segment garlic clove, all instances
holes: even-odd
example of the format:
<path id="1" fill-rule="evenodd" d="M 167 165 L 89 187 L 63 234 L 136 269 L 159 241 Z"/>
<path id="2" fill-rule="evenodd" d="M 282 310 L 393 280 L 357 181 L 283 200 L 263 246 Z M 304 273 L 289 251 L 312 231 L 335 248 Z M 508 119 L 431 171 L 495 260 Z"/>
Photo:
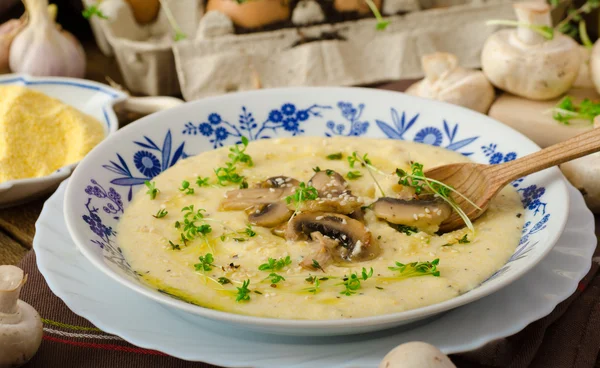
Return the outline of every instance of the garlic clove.
<path id="1" fill-rule="evenodd" d="M 81 45 L 71 34 L 58 28 L 52 17 L 52 8 L 48 9 L 48 0 L 24 0 L 28 17 L 27 24 L 15 38 L 10 48 L 9 65 L 12 71 L 18 73 L 25 73 L 36 76 L 60 76 L 80 78 L 84 76 L 86 63 L 85 54 Z"/>
<path id="2" fill-rule="evenodd" d="M 0 25 L 0 73 L 4 72 L 9 70 L 9 52 L 12 42 L 18 33 L 21 29 L 23 25 L 23 21 L 20 19 L 12 19 Z"/>
<path id="3" fill-rule="evenodd" d="M 423 342 L 411 342 L 402 344 L 390 351 L 384 358 L 378 368 L 456 368 L 449 358 L 434 346 Z"/>

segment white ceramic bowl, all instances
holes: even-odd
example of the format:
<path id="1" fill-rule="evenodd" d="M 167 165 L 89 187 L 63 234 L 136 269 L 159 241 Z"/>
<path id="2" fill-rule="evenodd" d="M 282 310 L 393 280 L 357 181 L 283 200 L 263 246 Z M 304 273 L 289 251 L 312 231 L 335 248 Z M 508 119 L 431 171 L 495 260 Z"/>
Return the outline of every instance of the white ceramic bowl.
<path id="1" fill-rule="evenodd" d="M 206 309 L 167 296 L 140 282 L 121 253 L 114 230 L 133 193 L 143 188 L 143 183 L 188 156 L 237 142 L 242 134 L 252 140 L 293 135 L 331 136 L 344 135 L 412 140 L 440 146 L 463 153 L 477 162 L 492 164 L 510 160 L 538 150 L 537 146 L 521 134 L 481 114 L 451 105 L 392 92 L 354 88 L 290 88 L 241 93 L 204 99 L 146 117 L 121 130 L 92 150 L 75 171 L 69 183 L 65 199 L 65 219 L 72 237 L 82 253 L 99 269 L 133 291 L 180 311 L 193 322 L 198 316 L 213 319 L 264 332 L 299 335 L 328 335 L 356 333 L 383 329 L 417 321 L 473 301 L 500 289 L 520 277 L 542 259 L 550 250 L 563 230 L 568 210 L 568 196 L 564 178 L 556 168 L 532 175 L 513 184 L 522 195 L 526 223 L 520 244 L 506 265 L 478 287 L 458 297 L 441 303 L 403 312 L 364 318 L 319 321 L 289 320 L 251 317 Z"/>
<path id="2" fill-rule="evenodd" d="M 8 74 L 0 77 L 0 85 L 14 84 L 26 86 L 31 89 L 36 90 L 70 105 L 83 112 L 94 117 L 104 124 L 105 137 L 117 131 L 118 127 L 118 120 L 113 110 L 113 105 L 125 99 L 126 95 L 121 92 L 102 84 L 80 79 L 49 77 L 33 77 L 25 75 Z M 44 177 L 15 180 L 0 183 L 0 208 L 14 205 L 25 202 L 55 189 L 64 179 L 70 175 L 77 163 L 63 167 Z"/>

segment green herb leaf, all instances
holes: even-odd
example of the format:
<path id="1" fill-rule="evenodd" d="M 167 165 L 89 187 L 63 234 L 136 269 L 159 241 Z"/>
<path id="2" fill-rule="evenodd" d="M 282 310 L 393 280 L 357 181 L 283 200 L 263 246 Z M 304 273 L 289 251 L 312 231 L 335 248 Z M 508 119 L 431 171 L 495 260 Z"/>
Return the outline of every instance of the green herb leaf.
<path id="1" fill-rule="evenodd" d="M 179 191 L 183 192 L 187 195 L 195 194 L 194 193 L 194 188 L 190 187 L 190 183 L 188 181 L 184 180 L 183 179 L 181 186 L 181 188 L 179 188 Z"/>
<path id="2" fill-rule="evenodd" d="M 151 215 L 154 217 L 158 219 L 158 218 L 162 218 L 166 216 L 168 213 L 169 212 L 162 208 L 160 209 L 159 209 L 156 215 Z"/>
<path id="3" fill-rule="evenodd" d="M 242 136 L 241 139 L 242 146 L 241 147 L 237 144 L 230 148 L 229 151 L 231 152 L 228 156 L 231 160 L 231 164 L 234 165 L 239 162 L 244 163 L 251 167 L 254 165 L 253 161 L 250 155 L 246 154 L 245 152 L 249 143 L 248 137 Z"/>
<path id="4" fill-rule="evenodd" d="M 411 277 L 424 276 L 430 275 L 435 277 L 439 277 L 441 273 L 437 270 L 437 266 L 439 263 L 439 259 L 436 259 L 430 262 L 414 262 L 407 264 L 403 264 L 399 262 L 395 262 L 396 266 L 394 267 L 388 267 L 390 270 L 399 272 L 398 278 L 403 279 Z"/>
<path id="5" fill-rule="evenodd" d="M 311 169 L 316 173 L 321 171 L 320 167 L 318 166 L 315 167 Z"/>
<path id="6" fill-rule="evenodd" d="M 108 17 L 99 9 L 97 5 L 93 5 L 86 7 L 82 12 L 83 17 L 86 19 L 90 19 L 94 16 L 96 16 L 102 19 L 108 19 Z"/>
<path id="7" fill-rule="evenodd" d="M 214 260 L 212 253 L 208 253 L 204 256 L 199 256 L 199 261 L 201 262 L 194 265 L 196 271 L 211 271 L 213 267 L 217 267 L 213 264 Z"/>
<path id="8" fill-rule="evenodd" d="M 344 155 L 340 152 L 336 153 L 334 153 L 326 156 L 327 159 L 330 160 L 341 160 L 343 156 Z"/>
<path id="9" fill-rule="evenodd" d="M 292 216 L 292 219 L 296 215 L 302 203 L 308 200 L 316 200 L 318 197 L 318 193 L 317 189 L 312 186 L 308 186 L 303 182 L 301 182 L 292 195 L 286 197 L 285 199 L 287 204 L 294 203 L 296 210 Z"/>
<path id="10" fill-rule="evenodd" d="M 232 283 L 231 280 L 226 277 L 219 277 L 217 280 L 219 284 L 223 285 L 227 284 L 231 284 Z"/>
<path id="11" fill-rule="evenodd" d="M 320 280 L 316 278 L 315 277 L 313 287 L 303 289 L 313 294 L 314 295 L 320 291 Z"/>
<path id="12" fill-rule="evenodd" d="M 147 194 L 150 196 L 150 199 L 154 200 L 159 192 L 159 191 L 155 186 L 155 182 L 153 182 L 145 181 L 144 183 L 148 190 L 146 193 Z"/>
<path id="13" fill-rule="evenodd" d="M 169 240 L 169 244 L 172 248 L 172 250 L 181 250 L 180 245 L 178 244 L 176 244 Z"/>
<path id="14" fill-rule="evenodd" d="M 209 182 L 210 178 L 209 177 L 205 177 L 203 178 L 199 176 L 198 176 L 196 180 L 196 184 L 200 187 L 207 187 L 211 184 Z"/>
<path id="15" fill-rule="evenodd" d="M 351 180 L 355 180 L 363 176 L 361 172 L 356 170 L 357 171 L 349 171 L 346 175 L 347 179 Z"/>
<path id="16" fill-rule="evenodd" d="M 268 258 L 268 262 L 260 265 L 258 269 L 262 271 L 278 271 L 291 264 L 292 262 L 290 256 L 286 256 L 288 257 L 278 259 L 278 260 L 272 258 Z"/>
<path id="17" fill-rule="evenodd" d="M 458 243 L 461 244 L 465 244 L 470 243 L 470 240 L 468 240 L 467 235 L 466 233 L 463 237 L 458 240 Z"/>
<path id="18" fill-rule="evenodd" d="M 399 224 L 391 224 L 390 222 L 390 226 L 398 231 L 403 233 L 409 236 L 414 233 L 418 233 L 419 232 L 418 228 L 410 226 Z"/>
<path id="19" fill-rule="evenodd" d="M 248 279 L 244 281 L 241 287 L 237 287 L 237 289 L 236 302 L 249 301 L 250 299 L 250 292 L 251 292 L 248 287 L 250 283 L 250 279 Z"/>
<path id="20" fill-rule="evenodd" d="M 270 273 L 268 277 L 266 278 L 269 279 L 270 277 L 270 281 L 272 284 L 276 284 L 280 282 L 281 281 L 285 281 L 285 278 L 282 276 L 276 273 Z"/>
<path id="21" fill-rule="evenodd" d="M 311 265 L 314 269 L 318 269 L 324 272 L 325 272 L 321 265 L 320 266 L 319 262 L 314 259 L 312 259 L 312 263 Z"/>

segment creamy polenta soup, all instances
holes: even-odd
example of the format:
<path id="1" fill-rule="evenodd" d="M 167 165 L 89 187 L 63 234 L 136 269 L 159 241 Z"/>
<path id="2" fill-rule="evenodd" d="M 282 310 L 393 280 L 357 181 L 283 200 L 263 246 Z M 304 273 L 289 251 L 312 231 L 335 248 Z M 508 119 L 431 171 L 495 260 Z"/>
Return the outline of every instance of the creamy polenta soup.
<path id="1" fill-rule="evenodd" d="M 409 142 L 382 139 L 295 137 L 248 142 L 203 153 L 180 162 L 155 178 L 136 194 L 121 220 L 118 229 L 119 244 L 130 265 L 145 282 L 162 292 L 200 306 L 235 313 L 264 317 L 314 320 L 364 317 L 403 311 L 442 302 L 475 288 L 505 264 L 518 244 L 523 223 L 523 208 L 516 190 L 509 185 L 493 201 L 484 215 L 460 229 L 444 233 L 439 230 L 440 225 L 457 211 L 454 199 L 458 195 L 445 185 L 429 181 L 423 173 L 438 165 L 468 161 L 463 155 L 441 148 Z"/>

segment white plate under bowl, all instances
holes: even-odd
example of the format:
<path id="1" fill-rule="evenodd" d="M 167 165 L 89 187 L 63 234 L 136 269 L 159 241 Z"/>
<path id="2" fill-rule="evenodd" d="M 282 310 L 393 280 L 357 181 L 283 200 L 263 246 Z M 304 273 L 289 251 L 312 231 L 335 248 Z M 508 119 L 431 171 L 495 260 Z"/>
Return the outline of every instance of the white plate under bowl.
<path id="1" fill-rule="evenodd" d="M 68 234 L 63 216 L 66 182 L 46 203 L 37 223 L 34 244 L 38 267 L 53 292 L 64 301 L 70 309 L 106 332 L 115 334 L 140 347 L 157 350 L 182 359 L 206 362 L 225 367 L 296 368 L 326 367 L 331 368 L 375 368 L 387 352 L 397 345 L 409 341 L 425 341 L 435 345 L 447 354 L 472 350 L 494 340 L 514 334 L 532 322 L 547 315 L 562 301 L 574 292 L 580 279 L 588 272 L 596 245 L 593 216 L 586 206 L 579 192 L 570 186 L 571 206 L 567 213 L 569 220 L 561 238 L 543 261 L 517 281 L 492 295 L 445 313 L 426 325 L 407 331 L 401 328 L 354 336 L 340 336 L 323 338 L 288 337 L 255 333 L 229 327 L 225 324 L 203 319 L 192 325 L 179 313 L 130 290 L 93 267 L 78 250 Z"/>
<path id="2" fill-rule="evenodd" d="M 103 123 L 105 137 L 117 131 L 118 127 L 118 120 L 113 110 L 113 105 L 125 99 L 126 95 L 121 92 L 102 84 L 86 80 L 69 78 L 49 77 L 35 77 L 18 74 L 8 74 L 0 76 L 0 85 L 21 85 L 34 90 L 39 91 L 49 96 L 60 100 L 64 103 L 70 105 Z M 63 167 L 44 177 L 13 180 L 0 183 L 0 208 L 11 206 L 22 203 L 55 189 L 64 179 L 70 175 L 77 163 Z M 33 135 L 30 139 L 37 139 Z"/>
<path id="3" fill-rule="evenodd" d="M 193 102 L 146 117 L 117 132 L 92 150 L 75 171 L 69 183 L 65 199 L 65 212 L 67 227 L 76 244 L 87 259 L 97 268 L 130 289 L 168 306 L 194 315 L 226 322 L 263 332 L 302 335 L 332 335 L 368 332 L 414 322 L 471 302 L 496 291 L 516 280 L 541 260 L 550 250 L 560 235 L 567 220 L 568 198 L 564 177 L 556 167 L 513 183 L 523 198 L 525 226 L 520 243 L 506 265 L 478 287 L 453 299 L 418 309 L 372 317 L 316 321 L 261 318 L 222 312 L 192 305 L 159 292 L 141 282 L 132 270 L 120 251 L 114 230 L 133 193 L 143 187 L 143 183 L 188 156 L 237 142 L 243 134 L 253 140 L 297 135 L 328 136 L 345 135 L 359 137 L 403 139 L 436 145 L 460 152 L 481 163 L 505 162 L 538 150 L 537 146 L 521 134 L 481 114 L 456 106 L 393 92 L 354 88 L 289 88 L 232 94 Z"/>

